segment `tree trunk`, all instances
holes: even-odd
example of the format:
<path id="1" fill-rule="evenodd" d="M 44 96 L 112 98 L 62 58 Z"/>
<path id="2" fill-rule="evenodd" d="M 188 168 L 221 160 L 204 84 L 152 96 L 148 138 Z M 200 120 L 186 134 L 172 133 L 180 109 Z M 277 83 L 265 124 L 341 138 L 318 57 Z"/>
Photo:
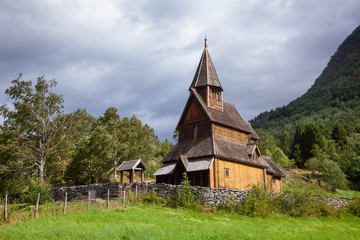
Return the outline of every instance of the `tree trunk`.
<path id="1" fill-rule="evenodd" d="M 39 179 L 42 184 L 44 181 L 44 169 L 45 161 L 43 160 L 41 160 L 39 167 Z"/>
<path id="2" fill-rule="evenodd" d="M 117 167 L 117 162 L 115 159 L 114 164 L 114 176 L 115 182 L 117 178 L 116 165 Z"/>

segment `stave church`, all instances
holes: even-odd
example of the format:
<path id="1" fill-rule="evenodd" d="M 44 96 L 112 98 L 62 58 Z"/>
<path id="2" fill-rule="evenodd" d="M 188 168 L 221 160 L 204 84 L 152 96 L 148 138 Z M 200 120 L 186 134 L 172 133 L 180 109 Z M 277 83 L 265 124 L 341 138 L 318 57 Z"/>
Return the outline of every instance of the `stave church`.
<path id="1" fill-rule="evenodd" d="M 180 184 L 184 172 L 186 172 L 191 185 L 216 188 L 248 189 L 255 184 L 270 192 L 282 192 L 282 178 L 286 176 L 275 163 L 267 156 L 261 155 L 258 145 L 259 137 L 249 123 L 245 121 L 236 109 L 235 105 L 223 99 L 224 92 L 208 50 L 206 38 L 205 46 L 193 80 L 189 88 L 189 96 L 186 103 L 176 128 L 179 133 L 178 142 L 162 161 L 163 165 L 155 173 L 157 183 Z"/>

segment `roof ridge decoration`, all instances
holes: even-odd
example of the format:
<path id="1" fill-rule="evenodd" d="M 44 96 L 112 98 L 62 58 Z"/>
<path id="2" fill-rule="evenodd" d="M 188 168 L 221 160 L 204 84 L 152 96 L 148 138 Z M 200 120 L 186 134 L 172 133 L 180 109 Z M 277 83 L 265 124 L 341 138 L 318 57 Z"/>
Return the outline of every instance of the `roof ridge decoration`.
<path id="1" fill-rule="evenodd" d="M 223 92 L 223 89 L 220 82 L 218 77 L 212 60 L 208 51 L 207 42 L 207 38 L 205 38 L 205 46 L 202 55 L 192 82 L 190 88 L 189 86 L 189 91 L 193 86 L 193 88 L 205 86 L 210 86 L 219 87 Z"/>

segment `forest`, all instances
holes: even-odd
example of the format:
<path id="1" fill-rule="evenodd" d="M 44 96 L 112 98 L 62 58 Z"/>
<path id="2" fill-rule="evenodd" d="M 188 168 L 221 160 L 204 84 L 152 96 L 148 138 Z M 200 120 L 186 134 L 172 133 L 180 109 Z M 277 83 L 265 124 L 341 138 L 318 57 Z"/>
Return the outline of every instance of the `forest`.
<path id="1" fill-rule="evenodd" d="M 63 97 L 55 92 L 56 80 L 48 80 L 40 76 L 35 83 L 23 79 L 21 73 L 5 91 L 6 96 L 12 101 L 12 106 L 2 105 L 0 109 L 0 114 L 4 120 L 0 127 L 0 194 L 19 195 L 40 187 L 44 187 L 77 184 L 86 184 L 115 181 L 117 176 L 115 170 L 123 161 L 141 158 L 149 167 L 149 173 L 153 173 L 159 166 L 161 160 L 173 146 L 166 140 L 161 143 L 151 127 L 143 123 L 134 115 L 130 117 L 125 116 L 121 118 L 116 108 L 110 106 L 103 115 L 97 118 L 88 113 L 85 109 L 79 109 L 71 113 L 64 113 Z"/>
<path id="2" fill-rule="evenodd" d="M 274 161 L 281 165 L 308 169 L 321 177 L 330 189 L 351 187 L 355 189 L 360 189 L 360 27 L 357 27 L 343 42 L 332 57 L 326 67 L 310 89 L 303 95 L 286 105 L 260 114 L 255 118 L 251 122 L 261 139 L 260 148 L 264 154 L 271 155 Z"/>

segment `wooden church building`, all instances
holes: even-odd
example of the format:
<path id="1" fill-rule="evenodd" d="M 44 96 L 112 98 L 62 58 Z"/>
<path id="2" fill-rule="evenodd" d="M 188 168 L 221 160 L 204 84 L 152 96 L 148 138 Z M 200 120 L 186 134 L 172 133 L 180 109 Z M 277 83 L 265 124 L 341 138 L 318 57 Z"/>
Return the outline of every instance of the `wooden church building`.
<path id="1" fill-rule="evenodd" d="M 259 185 L 271 192 L 280 192 L 282 188 L 281 178 L 285 176 L 281 170 L 275 165 L 269 157 L 261 155 L 257 144 L 259 137 L 248 122 L 244 120 L 232 103 L 223 100 L 223 89 L 218 77 L 207 47 L 207 43 L 205 38 L 205 46 L 193 80 L 189 89 L 190 94 L 176 128 L 179 132 L 178 142 L 162 161 L 163 165 L 155 173 L 157 183 L 180 184 L 183 172 L 186 172 L 192 186 L 203 186 L 214 188 L 248 189 L 254 184 Z"/>

